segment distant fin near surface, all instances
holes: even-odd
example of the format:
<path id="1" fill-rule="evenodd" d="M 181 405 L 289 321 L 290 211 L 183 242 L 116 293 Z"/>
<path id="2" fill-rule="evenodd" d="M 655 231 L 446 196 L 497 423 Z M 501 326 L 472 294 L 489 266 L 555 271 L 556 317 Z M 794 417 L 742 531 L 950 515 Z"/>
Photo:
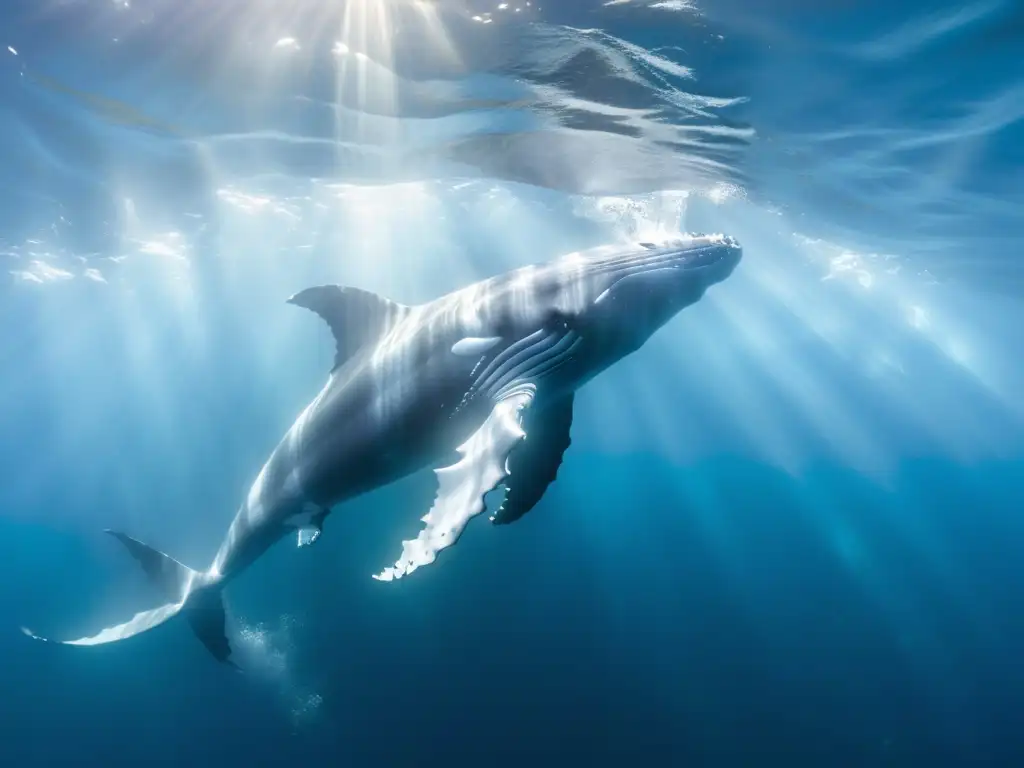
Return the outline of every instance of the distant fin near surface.
<path id="1" fill-rule="evenodd" d="M 403 316 L 409 311 L 409 307 L 371 292 L 355 288 L 336 285 L 324 285 L 305 289 L 288 298 L 289 303 L 309 309 L 319 315 L 330 326 L 336 345 L 336 352 L 332 372 L 342 365 L 363 347 L 378 340 Z"/>
<path id="2" fill-rule="evenodd" d="M 231 650 L 225 631 L 226 620 L 220 587 L 216 584 L 203 584 L 204 576 L 170 557 L 123 533 L 108 530 L 107 532 L 119 540 L 140 564 L 146 574 L 169 602 L 156 608 L 141 612 L 122 624 L 106 628 L 94 635 L 71 640 L 59 641 L 40 636 L 23 627 L 21 632 L 37 640 L 79 646 L 101 645 L 129 638 L 165 623 L 179 614 L 183 614 L 198 638 L 217 660 L 235 666 L 230 660 Z"/>

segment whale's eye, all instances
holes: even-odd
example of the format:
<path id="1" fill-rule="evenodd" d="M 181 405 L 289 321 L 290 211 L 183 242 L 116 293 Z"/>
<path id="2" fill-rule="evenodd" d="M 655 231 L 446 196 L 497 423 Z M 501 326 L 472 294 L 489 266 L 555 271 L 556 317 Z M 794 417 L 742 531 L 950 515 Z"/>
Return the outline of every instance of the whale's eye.
<path id="1" fill-rule="evenodd" d="M 544 320 L 544 327 L 551 330 L 568 330 L 572 325 L 572 316 L 561 309 L 553 308 L 546 312 Z"/>

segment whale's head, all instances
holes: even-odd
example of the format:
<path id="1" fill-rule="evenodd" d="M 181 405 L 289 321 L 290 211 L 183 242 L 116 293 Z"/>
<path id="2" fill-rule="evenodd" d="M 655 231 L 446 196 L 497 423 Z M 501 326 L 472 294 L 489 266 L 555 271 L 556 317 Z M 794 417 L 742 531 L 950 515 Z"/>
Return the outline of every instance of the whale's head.
<path id="1" fill-rule="evenodd" d="M 683 309 L 697 302 L 709 287 L 728 278 L 742 258 L 742 248 L 733 238 L 718 235 L 688 235 L 655 243 L 642 243 L 608 252 L 599 250 L 588 255 L 574 266 L 565 265 L 561 290 L 575 295 L 574 323 L 593 354 L 608 358 L 609 363 L 639 348 L 654 333 Z"/>
<path id="2" fill-rule="evenodd" d="M 514 381 L 547 379 L 549 390 L 574 389 L 615 362 L 641 347 L 655 332 L 683 309 L 699 301 L 709 287 L 728 278 L 742 258 L 742 249 L 734 239 L 719 235 L 687 235 L 661 241 L 608 246 L 570 254 L 540 267 L 526 267 L 486 283 L 485 293 L 474 287 L 465 295 L 471 307 L 487 306 L 484 323 L 474 312 L 464 313 L 473 320 L 473 331 L 451 348 L 459 355 L 493 357 L 484 367 L 478 389 L 495 393 Z"/>

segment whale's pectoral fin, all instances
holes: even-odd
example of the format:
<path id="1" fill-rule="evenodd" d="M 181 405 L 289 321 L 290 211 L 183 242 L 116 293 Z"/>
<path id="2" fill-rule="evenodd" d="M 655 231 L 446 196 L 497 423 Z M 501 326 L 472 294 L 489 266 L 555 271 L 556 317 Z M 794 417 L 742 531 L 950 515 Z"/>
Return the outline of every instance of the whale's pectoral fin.
<path id="1" fill-rule="evenodd" d="M 302 547 L 311 545 L 319 538 L 322 532 L 321 526 L 312 524 L 298 528 L 297 537 L 297 546 Z"/>
<path id="2" fill-rule="evenodd" d="M 564 455 L 570 444 L 570 433 L 573 415 L 574 395 L 570 394 L 562 400 L 542 410 L 533 409 L 525 416 L 524 427 L 527 437 L 512 452 L 509 458 L 509 477 L 506 481 L 507 493 L 503 504 L 491 519 L 494 524 L 506 524 L 514 522 L 530 511 L 540 500 L 548 487 L 555 479 Z"/>
<path id="3" fill-rule="evenodd" d="M 319 315 L 330 326 L 336 345 L 336 352 L 332 372 L 343 364 L 362 348 L 379 340 L 399 320 L 409 311 L 408 307 L 368 291 L 335 285 L 325 285 L 305 289 L 289 298 L 289 303 L 309 309 Z"/>
<path id="4" fill-rule="evenodd" d="M 373 577 L 379 580 L 392 581 L 433 562 L 439 551 L 456 544 L 469 520 L 486 509 L 484 496 L 505 480 L 509 472 L 509 456 L 525 435 L 522 425 L 524 412 L 532 403 L 535 391 L 532 385 L 523 385 L 513 389 L 495 404 L 490 414 L 478 430 L 458 449 L 462 457 L 456 464 L 436 470 L 439 486 L 434 504 L 422 520 L 426 525 L 416 539 L 403 542 L 402 555 L 395 564 Z"/>
<path id="5" fill-rule="evenodd" d="M 301 513 L 297 514 L 286 520 L 286 524 L 294 526 L 297 530 L 297 546 L 302 547 L 311 545 L 320 537 L 324 521 L 330 510 L 326 508 L 309 505 L 310 509 Z"/>

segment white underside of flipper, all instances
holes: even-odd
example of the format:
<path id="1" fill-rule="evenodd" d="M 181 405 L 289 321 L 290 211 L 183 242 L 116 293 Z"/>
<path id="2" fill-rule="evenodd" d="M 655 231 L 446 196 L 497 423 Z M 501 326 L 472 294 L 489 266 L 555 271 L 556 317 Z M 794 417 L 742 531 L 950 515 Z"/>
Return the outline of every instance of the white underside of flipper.
<path id="1" fill-rule="evenodd" d="M 434 561 L 439 551 L 455 544 L 470 519 L 486 509 L 484 496 L 508 478 L 508 458 L 512 450 L 525 436 L 522 426 L 522 411 L 532 403 L 535 392 L 534 386 L 525 384 L 511 389 L 496 402 L 490 414 L 481 426 L 458 450 L 462 457 L 456 464 L 435 470 L 439 486 L 434 504 L 422 520 L 426 525 L 416 539 L 403 542 L 402 554 L 394 566 L 386 568 L 373 578 L 383 581 L 392 581 Z"/>

